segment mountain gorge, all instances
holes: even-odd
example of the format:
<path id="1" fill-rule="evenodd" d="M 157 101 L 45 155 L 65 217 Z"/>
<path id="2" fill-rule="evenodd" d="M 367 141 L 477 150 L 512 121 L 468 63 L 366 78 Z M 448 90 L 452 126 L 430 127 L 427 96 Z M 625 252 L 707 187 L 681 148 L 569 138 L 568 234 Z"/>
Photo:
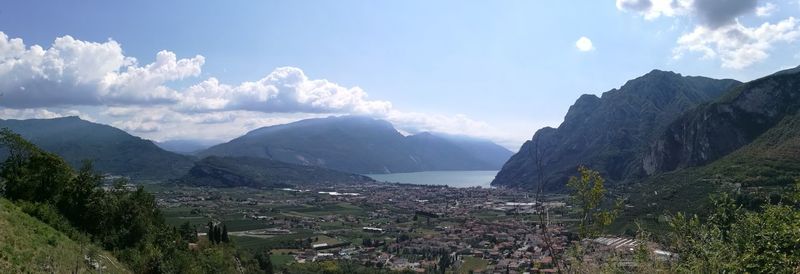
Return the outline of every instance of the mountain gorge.
<path id="1" fill-rule="evenodd" d="M 506 149 L 491 142 L 427 132 L 409 136 L 405 136 L 396 130 L 392 124 L 383 120 L 354 116 L 343 116 L 303 120 L 288 124 L 259 128 L 229 142 L 214 146 L 197 154 L 201 157 L 214 156 L 238 156 L 262 158 L 302 165 L 311 165 L 360 174 L 408 172 L 436 170 L 490 170 L 499 168 L 512 153 Z"/>
<path id="2" fill-rule="evenodd" d="M 734 80 L 720 80 L 703 77 L 684 76 L 671 72 L 654 70 L 645 75 L 629 81 L 620 88 L 606 92 L 600 97 L 592 95 L 583 95 L 569 109 L 562 124 L 557 128 L 543 128 L 536 132 L 532 139 L 524 143 L 519 152 L 506 163 L 491 185 L 533 188 L 541 175 L 547 190 L 561 191 L 569 176 L 575 174 L 578 165 L 585 165 L 601 172 L 609 181 L 621 181 L 646 175 L 642 162 L 652 140 L 672 122 L 688 110 L 701 104 L 715 100 L 726 91 L 741 83 Z"/>

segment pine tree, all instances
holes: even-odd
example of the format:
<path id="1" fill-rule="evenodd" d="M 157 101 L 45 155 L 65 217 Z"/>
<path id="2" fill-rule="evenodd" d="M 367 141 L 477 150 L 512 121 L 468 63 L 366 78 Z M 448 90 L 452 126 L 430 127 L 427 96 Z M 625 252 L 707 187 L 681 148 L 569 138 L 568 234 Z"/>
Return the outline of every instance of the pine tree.
<path id="1" fill-rule="evenodd" d="M 271 256 L 271 251 L 266 250 L 262 250 L 262 251 L 257 253 L 256 256 L 256 260 L 257 260 L 259 264 L 259 268 L 265 272 L 267 274 L 273 274 L 274 272 L 272 263 L 270 258 Z"/>
<path id="2" fill-rule="evenodd" d="M 222 228 L 221 237 L 221 241 L 227 243 L 229 242 L 229 240 L 227 228 L 225 224 L 223 224 Z"/>
<path id="3" fill-rule="evenodd" d="M 208 229 L 208 231 L 207 235 L 209 243 L 214 243 L 214 226 L 212 222 L 210 220 L 207 225 Z"/>
<path id="4" fill-rule="evenodd" d="M 221 239 L 221 231 L 219 226 L 214 226 L 214 242 L 215 244 L 219 244 Z"/>

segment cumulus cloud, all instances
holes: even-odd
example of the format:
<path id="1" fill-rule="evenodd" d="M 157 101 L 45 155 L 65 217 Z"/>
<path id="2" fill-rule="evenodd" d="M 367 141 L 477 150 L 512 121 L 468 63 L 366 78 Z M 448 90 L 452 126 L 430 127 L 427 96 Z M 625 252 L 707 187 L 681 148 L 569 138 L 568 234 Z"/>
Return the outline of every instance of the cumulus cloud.
<path id="1" fill-rule="evenodd" d="M 0 31 L 0 91 L 3 95 L 0 101 L 0 105 L 13 108 L 26 108 L 71 105 L 83 105 L 165 103 L 177 101 L 178 93 L 163 84 L 170 81 L 198 75 L 205 58 L 199 55 L 189 59 L 178 60 L 174 53 L 166 51 L 159 52 L 154 63 L 139 67 L 135 58 L 125 56 L 119 43 L 111 39 L 102 43 L 82 41 L 69 36 L 58 37 L 48 49 L 38 45 L 27 47 L 20 38 L 10 38 L 4 33 Z"/>
<path id="2" fill-rule="evenodd" d="M 500 139 L 515 146 L 523 139 L 505 138 L 490 133 L 504 132 L 462 115 L 452 115 L 406 112 L 395 109 L 389 101 L 369 99 L 367 93 L 359 87 L 346 87 L 325 79 L 313 79 L 296 67 L 283 67 L 275 69 L 261 79 L 232 84 L 223 83 L 212 77 L 176 90 L 169 86 L 170 82 L 200 75 L 205 58 L 199 55 L 191 58 L 179 59 L 175 53 L 168 51 L 157 52 L 152 63 L 140 65 L 136 59 L 125 55 L 120 44 L 113 40 L 98 43 L 78 40 L 70 36 L 59 37 L 47 48 L 38 45 L 26 46 L 22 39 L 9 37 L 0 31 L 0 118 L 51 118 L 67 116 L 77 116 L 118 127 L 135 135 L 160 141 L 164 140 L 194 138 L 225 140 L 235 138 L 255 128 L 338 114 L 356 114 L 387 120 L 408 131 L 433 131 Z"/>
<path id="3" fill-rule="evenodd" d="M 777 42 L 792 42 L 797 39 L 798 28 L 795 19 L 791 17 L 774 24 L 767 22 L 755 27 L 749 27 L 742 24 L 738 19 L 744 15 L 753 14 L 759 17 L 767 17 L 777 10 L 777 5 L 768 2 L 758 7 L 758 0 L 617 0 L 616 5 L 619 10 L 637 13 L 650 20 L 663 16 L 667 17 L 684 16 L 691 18 L 696 24 L 692 32 L 681 35 L 677 41 L 677 45 L 673 50 L 673 57 L 677 59 L 682 57 L 688 52 L 695 52 L 700 53 L 703 59 L 719 59 L 723 68 L 742 69 L 764 60 L 769 57 L 770 52 Z"/>
<path id="4" fill-rule="evenodd" d="M 769 2 L 764 5 L 756 8 L 756 15 L 759 17 L 768 17 L 772 15 L 777 9 L 777 6 L 774 4 Z"/>
<path id="5" fill-rule="evenodd" d="M 177 107 L 180 111 L 195 112 L 201 112 L 231 110 L 246 110 L 266 112 L 348 113 L 365 114 L 382 114 L 387 112 L 393 107 L 389 101 L 367 100 L 367 93 L 357 87 L 347 88 L 323 79 L 319 80 L 309 79 L 301 69 L 292 67 L 282 67 L 275 70 L 265 77 L 255 82 L 245 82 L 235 86 L 223 84 L 216 79 L 212 78 L 190 87 L 184 93 L 182 99 Z"/>
<path id="6" fill-rule="evenodd" d="M 728 0 L 694 0 L 693 6 L 695 11 L 702 22 L 708 27 L 712 29 L 733 24 L 736 18 L 747 13 L 754 12 L 757 6 L 757 0 L 738 0 L 734 1 Z"/>
<path id="7" fill-rule="evenodd" d="M 663 16 L 666 17 L 671 17 L 679 15 L 683 15 L 690 11 L 691 4 L 691 0 L 617 0 L 616 5 L 617 9 L 627 12 L 633 12 L 641 15 L 648 20 L 653 20 Z"/>
<path id="8" fill-rule="evenodd" d="M 618 10 L 629 12 L 634 12 L 643 16 L 648 20 L 652 20 L 661 17 L 668 17 L 694 15 L 698 20 L 699 23 L 709 28 L 715 28 L 727 25 L 732 24 L 737 17 L 755 11 L 757 6 L 757 0 L 737 0 L 733 1 L 729 0 L 616 0 L 616 6 Z"/>
<path id="9" fill-rule="evenodd" d="M 87 114 L 86 114 L 76 110 L 68 109 L 52 109 L 32 108 L 18 109 L 2 108 L 0 111 L 0 118 L 5 119 L 48 119 L 71 116 L 80 116 L 87 120 L 93 121 L 95 119 Z"/>
<path id="10" fill-rule="evenodd" d="M 584 52 L 590 51 L 594 49 L 592 42 L 589 38 L 585 37 L 581 37 L 576 41 L 575 45 L 578 50 Z"/>
<path id="11" fill-rule="evenodd" d="M 800 35 L 797 19 L 791 17 L 775 24 L 765 23 L 758 27 L 750 28 L 744 26 L 739 22 L 719 28 L 713 29 L 703 26 L 697 26 L 693 32 L 681 36 L 678 41 L 678 47 L 674 50 L 675 58 L 679 58 L 688 52 L 696 52 L 702 54 L 702 59 L 719 58 L 725 68 L 741 69 L 763 60 L 769 56 L 768 52 L 775 42 L 791 42 L 797 40 Z"/>

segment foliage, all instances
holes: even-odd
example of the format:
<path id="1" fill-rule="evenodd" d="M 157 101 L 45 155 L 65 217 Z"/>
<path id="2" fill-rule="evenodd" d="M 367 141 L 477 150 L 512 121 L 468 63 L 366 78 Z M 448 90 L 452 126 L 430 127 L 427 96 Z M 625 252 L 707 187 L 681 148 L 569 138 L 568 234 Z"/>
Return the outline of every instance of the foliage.
<path id="1" fill-rule="evenodd" d="M 679 213 L 670 220 L 671 233 L 669 238 L 671 245 L 680 255 L 681 259 L 677 267 L 677 271 L 709 273 L 715 272 L 752 273 L 792 273 L 800 268 L 800 210 L 796 200 L 786 204 L 766 204 L 758 211 L 746 211 L 726 194 L 712 199 L 715 211 L 709 215 L 705 223 L 696 215 L 689 217 Z"/>
<path id="2" fill-rule="evenodd" d="M 604 180 L 597 171 L 592 170 L 581 165 L 578 169 L 580 176 L 570 178 L 567 185 L 573 191 L 572 198 L 580 211 L 579 234 L 583 237 L 590 237 L 599 233 L 602 228 L 611 224 L 616 217 L 622 202 L 618 202 L 615 208 L 611 210 L 606 210 L 600 209 L 606 190 L 604 187 Z"/>
<path id="3" fill-rule="evenodd" d="M 348 261 L 321 261 L 317 262 L 309 262 L 300 264 L 298 263 L 288 265 L 282 272 L 289 274 L 315 274 L 319 273 L 328 274 L 369 274 L 392 273 L 413 273 L 410 271 L 393 271 L 386 269 L 367 267 Z"/>
<path id="4" fill-rule="evenodd" d="M 87 164 L 77 173 L 60 158 L 40 149 L 9 130 L 5 129 L 0 132 L 0 146 L 7 148 L 9 157 L 0 166 L 0 177 L 4 181 L 5 189 L 3 196 L 19 204 L 23 211 L 78 241 L 91 241 L 110 251 L 133 271 L 139 273 L 218 273 L 233 272 L 239 269 L 250 269 L 254 272 L 260 272 L 256 261 L 249 254 L 236 250 L 232 245 L 204 246 L 197 251 L 189 250 L 188 244 L 192 239 L 184 228 L 182 233 L 166 224 L 153 196 L 140 187 L 134 190 L 124 181 L 118 181 L 107 190 L 100 187 L 101 177 L 93 172 L 91 164 Z"/>
<path id="5" fill-rule="evenodd" d="M 263 250 L 261 251 L 256 253 L 255 257 L 258 263 L 260 269 L 266 273 L 266 274 L 270 274 L 274 273 L 274 269 L 271 257 L 271 252 L 267 250 Z"/>
<path id="6" fill-rule="evenodd" d="M 185 221 L 178 229 L 178 231 L 181 236 L 182 240 L 189 243 L 196 243 L 198 240 L 197 232 L 195 228 L 189 223 L 191 222 Z"/>

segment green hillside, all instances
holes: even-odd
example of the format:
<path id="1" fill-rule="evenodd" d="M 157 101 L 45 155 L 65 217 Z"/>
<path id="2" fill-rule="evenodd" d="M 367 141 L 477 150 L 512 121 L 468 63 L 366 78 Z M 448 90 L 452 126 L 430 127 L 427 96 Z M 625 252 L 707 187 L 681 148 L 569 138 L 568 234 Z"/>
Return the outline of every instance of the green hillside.
<path id="1" fill-rule="evenodd" d="M 8 128 L 45 150 L 58 155 L 63 158 L 74 168 L 79 168 L 85 160 L 92 160 L 94 168 L 101 172 L 127 176 L 136 179 L 173 179 L 182 175 L 191 168 L 193 160 L 191 157 L 163 150 L 150 141 L 133 136 L 122 130 L 106 125 L 89 122 L 76 117 L 66 117 L 51 119 L 7 120 L 0 120 L 0 128 Z"/>
<path id="2" fill-rule="evenodd" d="M 365 174 L 411 172 L 438 170 L 493 170 L 499 168 L 512 153 L 506 149 L 490 142 L 443 136 L 427 132 L 405 137 L 389 121 L 357 116 L 340 116 L 303 120 L 287 124 L 259 128 L 229 142 L 214 146 L 197 154 L 200 158 L 211 156 L 236 157 L 255 157 L 302 165 L 310 165 L 347 172 Z"/>
<path id="3" fill-rule="evenodd" d="M 368 182 L 375 181 L 366 176 L 337 171 L 314 166 L 304 166 L 260 158 L 248 157 L 223 157 L 211 156 L 195 163 L 194 167 L 184 176 L 177 181 L 182 184 L 200 186 L 223 187 L 237 187 L 241 186 L 252 187 L 269 187 L 273 188 L 284 187 L 293 187 L 297 185 L 337 183 L 349 183 Z"/>
<path id="4" fill-rule="evenodd" d="M 6 199 L 0 198 L 0 251 L 0 273 L 74 273 L 77 267 L 78 273 L 122 273 L 131 273 L 112 256 L 95 245 L 82 245 L 72 240 L 62 233 L 23 212 L 22 210 Z M 100 266 L 100 270 L 91 266 L 91 261 L 97 262 L 96 266 Z M 92 259 L 86 260 L 87 256 Z"/>
<path id="5" fill-rule="evenodd" d="M 629 200 L 633 202 L 634 208 L 627 210 L 622 222 L 637 218 L 643 218 L 655 221 L 660 216 L 666 213 L 685 212 L 704 212 L 708 210 L 710 193 L 733 192 L 737 194 L 739 202 L 750 208 L 756 208 L 785 193 L 800 176 L 800 115 L 796 114 L 787 117 L 749 144 L 706 166 L 688 168 L 677 171 L 655 175 L 644 182 L 631 188 Z"/>

